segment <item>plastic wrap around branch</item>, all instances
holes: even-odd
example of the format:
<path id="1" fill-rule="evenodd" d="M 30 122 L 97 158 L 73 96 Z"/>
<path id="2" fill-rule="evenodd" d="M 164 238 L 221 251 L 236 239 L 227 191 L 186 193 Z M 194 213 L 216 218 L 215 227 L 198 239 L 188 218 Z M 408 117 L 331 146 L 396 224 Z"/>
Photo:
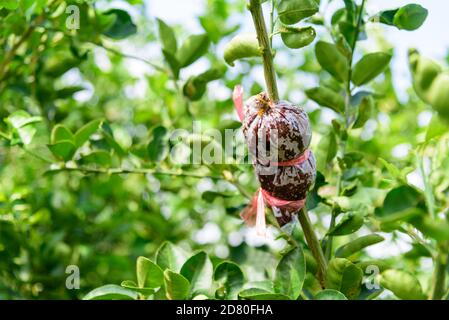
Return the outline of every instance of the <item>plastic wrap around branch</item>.
<path id="1" fill-rule="evenodd" d="M 275 197 L 262 188 L 259 188 L 246 208 L 240 214 L 241 218 L 250 226 L 255 226 L 257 234 L 265 237 L 266 231 L 265 204 L 273 208 L 276 208 L 293 214 L 299 211 L 304 207 L 306 199 L 294 200 L 286 200 Z M 234 89 L 233 94 L 233 101 L 240 121 L 243 121 L 244 117 L 243 94 L 243 88 L 238 84 Z M 305 152 L 295 159 L 283 162 L 271 162 L 271 165 L 276 166 L 294 166 L 299 165 L 308 160 L 310 152 L 306 148 Z"/>

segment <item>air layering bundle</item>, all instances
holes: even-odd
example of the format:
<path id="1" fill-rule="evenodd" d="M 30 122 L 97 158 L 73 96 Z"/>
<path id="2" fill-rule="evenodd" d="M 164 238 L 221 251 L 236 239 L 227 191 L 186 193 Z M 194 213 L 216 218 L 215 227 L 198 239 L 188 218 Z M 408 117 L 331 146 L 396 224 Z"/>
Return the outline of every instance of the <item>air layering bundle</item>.
<path id="1" fill-rule="evenodd" d="M 253 163 L 261 187 L 257 192 L 250 204 L 242 212 L 241 217 L 251 225 L 256 225 L 258 234 L 263 234 L 265 229 L 265 203 L 271 207 L 278 222 L 281 226 L 291 221 L 295 215 L 304 207 L 307 193 L 313 185 L 316 174 L 316 167 L 314 155 L 308 148 L 311 140 L 311 130 L 308 117 L 305 111 L 300 107 L 285 101 L 272 102 L 264 92 L 250 98 L 243 105 L 243 92 L 240 86 L 236 86 L 233 98 L 239 117 L 243 124 L 243 131 L 250 152 L 254 159 Z"/>

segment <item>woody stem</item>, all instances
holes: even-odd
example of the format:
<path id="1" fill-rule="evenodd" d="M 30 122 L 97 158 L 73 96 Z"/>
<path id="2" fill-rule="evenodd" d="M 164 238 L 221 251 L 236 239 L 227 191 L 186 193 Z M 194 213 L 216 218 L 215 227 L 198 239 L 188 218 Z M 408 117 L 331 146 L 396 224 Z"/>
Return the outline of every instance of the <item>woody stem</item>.
<path id="1" fill-rule="evenodd" d="M 321 285 L 324 289 L 326 271 L 327 267 L 327 263 L 322 249 L 319 241 L 314 231 L 306 208 L 302 208 L 298 215 L 301 226 L 303 230 L 304 236 L 311 252 L 315 259 L 318 265 L 318 273 L 317 275 Z"/>
<path id="2" fill-rule="evenodd" d="M 275 103 L 279 101 L 279 97 L 276 80 L 276 77 L 273 60 L 273 54 L 264 19 L 261 5 L 260 0 L 250 0 L 248 7 L 251 13 L 255 27 L 257 35 L 259 45 L 263 60 L 264 72 L 265 80 L 267 87 L 268 95 L 271 102 Z"/>

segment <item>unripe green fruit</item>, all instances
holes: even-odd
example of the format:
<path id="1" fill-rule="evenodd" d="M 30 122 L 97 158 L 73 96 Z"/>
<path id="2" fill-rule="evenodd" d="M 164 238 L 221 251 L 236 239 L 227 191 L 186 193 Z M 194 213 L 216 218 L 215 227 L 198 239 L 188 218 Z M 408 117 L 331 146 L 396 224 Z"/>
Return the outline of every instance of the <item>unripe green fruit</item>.
<path id="1" fill-rule="evenodd" d="M 418 300 L 425 299 L 425 296 L 423 292 L 420 284 L 418 280 L 412 275 L 406 272 L 398 270 L 390 269 L 382 273 L 380 279 L 380 285 L 393 292 L 398 298 L 406 300 Z"/>
<path id="2" fill-rule="evenodd" d="M 428 94 L 428 98 L 430 103 L 436 111 L 438 111 L 443 117 L 449 118 L 449 72 L 444 72 L 439 74 L 433 82 L 431 86 Z"/>

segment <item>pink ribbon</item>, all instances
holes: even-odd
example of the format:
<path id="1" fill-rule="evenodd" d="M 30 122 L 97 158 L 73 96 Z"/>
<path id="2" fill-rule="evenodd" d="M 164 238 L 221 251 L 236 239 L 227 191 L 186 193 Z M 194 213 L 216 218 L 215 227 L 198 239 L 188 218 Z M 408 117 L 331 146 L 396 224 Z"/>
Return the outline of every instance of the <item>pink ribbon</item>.
<path id="1" fill-rule="evenodd" d="M 243 220 L 250 226 L 256 226 L 256 233 L 261 236 L 266 236 L 266 228 L 265 203 L 271 207 L 275 207 L 280 209 L 284 209 L 292 213 L 297 212 L 305 206 L 306 199 L 296 200 L 291 201 L 277 198 L 272 195 L 267 191 L 260 187 L 257 191 L 248 205 L 245 209 L 243 209 L 240 215 Z M 232 98 L 238 115 L 241 122 L 244 118 L 243 105 L 243 88 L 238 84 L 234 89 Z M 272 165 L 279 166 L 292 166 L 299 165 L 306 161 L 309 157 L 310 152 L 307 150 L 297 158 L 288 161 L 280 162 L 271 162 Z"/>
<path id="2" fill-rule="evenodd" d="M 234 89 L 232 98 L 240 121 L 243 121 L 244 116 L 243 99 L 243 89 L 241 85 L 237 85 Z"/>

